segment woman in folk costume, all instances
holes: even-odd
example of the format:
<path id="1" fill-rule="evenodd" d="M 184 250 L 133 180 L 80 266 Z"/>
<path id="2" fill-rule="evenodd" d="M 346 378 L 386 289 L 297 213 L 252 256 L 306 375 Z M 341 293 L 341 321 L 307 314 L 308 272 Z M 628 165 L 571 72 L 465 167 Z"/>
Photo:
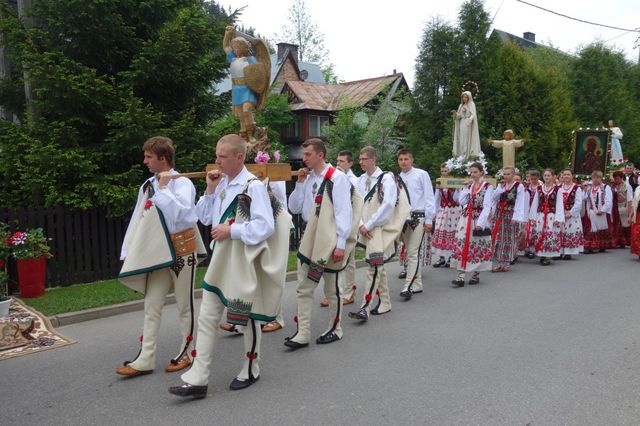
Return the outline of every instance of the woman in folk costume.
<path id="1" fill-rule="evenodd" d="M 399 187 L 392 173 L 382 171 L 376 164 L 377 154 L 375 148 L 367 146 L 360 151 L 359 159 L 361 167 L 364 172 L 358 179 L 358 189 L 364 197 L 364 204 L 359 228 L 358 245 L 365 248 L 365 261 L 368 265 L 367 272 L 367 282 L 364 289 L 363 302 L 359 311 L 349 313 L 350 318 L 362 321 L 368 321 L 369 314 L 378 315 L 385 314 L 391 310 L 391 302 L 384 263 L 390 260 L 396 253 L 395 243 L 401 232 L 406 220 L 410 214 L 410 207 L 404 187 Z M 372 309 L 371 305 L 376 294 L 379 298 L 377 306 Z"/>
<path id="2" fill-rule="evenodd" d="M 636 188 L 632 202 L 631 212 L 630 215 L 631 230 L 630 253 L 640 256 L 640 186 Z"/>
<path id="3" fill-rule="evenodd" d="M 456 230 L 462 210 L 460 206 L 456 201 L 458 190 L 449 188 L 437 188 L 435 195 L 436 216 L 432 241 L 433 254 L 439 257 L 438 261 L 432 266 L 436 268 L 443 266 L 450 267 L 450 260 L 453 254 L 454 245 Z M 448 176 L 450 172 L 445 162 L 440 165 L 440 175 L 444 177 Z"/>
<path id="4" fill-rule="evenodd" d="M 624 173 L 620 171 L 616 171 L 613 175 L 614 181 L 611 186 L 613 198 L 611 218 L 611 224 L 612 248 L 619 247 L 624 248 L 630 244 L 630 225 L 628 211 L 630 213 L 633 196 L 633 192 L 629 183 L 625 181 Z"/>
<path id="5" fill-rule="evenodd" d="M 564 169 L 561 173 L 562 183 L 560 189 L 560 195 L 563 201 L 564 215 L 565 220 L 562 228 L 561 241 L 562 252 L 561 255 L 563 260 L 570 260 L 572 255 L 576 255 L 580 253 L 584 250 L 584 237 L 581 218 L 580 215 L 583 202 L 583 192 L 581 187 L 573 181 L 573 175 L 571 169 Z"/>
<path id="6" fill-rule="evenodd" d="M 457 158 L 461 156 L 465 158 L 476 157 L 481 153 L 478 119 L 475 104 L 471 92 L 466 91 L 461 94 L 461 102 L 457 110 L 452 112 L 454 119 L 454 130 L 453 153 Z"/>
<path id="7" fill-rule="evenodd" d="M 528 208 L 527 204 L 529 200 L 525 196 L 524 186 L 519 182 L 515 180 L 515 168 L 506 166 L 503 170 L 504 181 L 497 187 L 493 194 L 493 201 L 496 205 L 496 210 L 495 223 L 492 231 L 493 251 L 493 265 L 492 272 L 507 272 L 511 263 L 515 258 L 517 254 L 517 236 L 520 223 L 524 223 L 528 221 L 527 212 Z"/>
<path id="8" fill-rule="evenodd" d="M 230 385 L 230 390 L 239 390 L 250 386 L 260 378 L 261 332 L 258 321 L 274 321 L 281 299 L 286 269 L 291 216 L 275 197 L 270 197 L 264 184 L 248 171 L 244 165 L 246 142 L 239 135 L 226 135 L 219 140 L 216 147 L 216 162 L 218 170 L 208 174 L 206 194 L 197 203 L 198 216 L 203 225 L 212 224 L 212 251 L 210 263 L 201 286 L 203 291 L 198 324 L 195 358 L 192 368 L 181 376 L 184 384 L 169 388 L 169 392 L 178 396 L 202 398 L 207 394 L 211 360 L 215 343 L 217 326 L 227 308 L 227 323 L 244 326 L 244 363 L 239 373 Z"/>
<path id="9" fill-rule="evenodd" d="M 298 178 L 295 189 L 290 196 L 289 206 L 292 213 L 302 214 L 307 223 L 297 256 L 299 260 L 298 287 L 297 332 L 286 339 L 284 345 L 294 350 L 308 346 L 311 336 L 311 318 L 314 293 L 320 281 L 324 279 L 324 293 L 328 300 L 328 327 L 316 340 L 316 344 L 329 344 L 342 338 L 341 318 L 342 302 L 339 278 L 345 276 L 341 273 L 353 255 L 356 242 L 357 229 L 362 207 L 362 199 L 343 172 L 325 162 L 327 150 L 323 141 L 314 137 L 303 143 L 303 161 L 310 171 L 309 176 L 304 172 Z"/>
<path id="10" fill-rule="evenodd" d="M 540 257 L 540 263 L 546 266 L 551 263 L 551 258 L 560 256 L 562 249 L 561 239 L 562 237 L 562 225 L 564 222 L 564 210 L 563 199 L 559 193 L 560 187 L 555 184 L 556 178 L 553 169 L 545 169 L 543 176 L 544 183 L 538 187 L 533 200 L 530 211 L 530 218 L 534 220 L 535 224 L 532 234 L 532 242 L 537 256 Z"/>
<path id="11" fill-rule="evenodd" d="M 531 169 L 526 172 L 526 178 L 525 191 L 528 197 L 527 214 L 528 221 L 521 226 L 518 242 L 518 254 L 523 255 L 530 259 L 535 258 L 535 250 L 533 246 L 531 238 L 535 225 L 535 220 L 532 220 L 530 214 L 534 196 L 539 186 L 541 185 L 540 180 L 541 176 L 539 171 L 535 169 Z"/>
<path id="12" fill-rule="evenodd" d="M 584 245 L 584 253 L 587 254 L 597 251 L 604 252 L 611 246 L 611 240 L 610 225 L 608 215 L 611 213 L 613 201 L 613 195 L 610 187 L 602 182 L 603 176 L 602 171 L 594 171 L 591 175 L 592 181 L 591 185 L 587 186 L 585 190 L 585 210 L 582 220 L 585 240 Z"/>
<path id="13" fill-rule="evenodd" d="M 157 136 L 147 140 L 143 147 L 145 164 L 154 175 L 141 186 L 134 212 L 126 232 L 122 248 L 121 258 L 124 262 L 118 278 L 123 284 L 144 295 L 144 319 L 143 334 L 140 338 L 140 349 L 136 358 L 115 370 L 117 374 L 130 377 L 151 373 L 155 366 L 156 341 L 160 326 L 162 311 L 167 294 L 173 287 L 182 337 L 178 353 L 165 367 L 166 372 L 180 371 L 190 365 L 189 351 L 194 330 L 194 313 L 193 290 L 198 257 L 206 257 L 206 251 L 199 233 L 194 202 L 195 189 L 189 178 L 172 178 L 178 173 L 173 169 L 175 154 L 172 141 L 167 137 Z"/>
<path id="14" fill-rule="evenodd" d="M 493 204 L 493 195 L 494 189 L 491 184 L 483 179 L 484 173 L 484 168 L 481 163 L 475 162 L 469 168 L 471 182 L 459 192 L 457 201 L 462 206 L 462 213 L 457 226 L 454 247 L 454 263 L 459 275 L 451 282 L 454 288 L 464 287 L 465 283 L 465 272 L 473 272 L 469 285 L 477 285 L 480 281 L 480 272 L 490 270 L 491 266 L 492 244 L 489 217 Z"/>

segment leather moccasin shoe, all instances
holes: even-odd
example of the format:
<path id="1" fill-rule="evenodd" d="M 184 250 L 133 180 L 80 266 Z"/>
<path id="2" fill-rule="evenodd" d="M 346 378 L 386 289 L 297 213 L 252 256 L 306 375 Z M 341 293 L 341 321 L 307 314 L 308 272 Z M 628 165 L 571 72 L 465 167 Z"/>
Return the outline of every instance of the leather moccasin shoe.
<path id="1" fill-rule="evenodd" d="M 168 388 L 169 393 L 179 396 L 184 397 L 192 397 L 198 399 L 204 398 L 207 394 L 208 386 L 206 385 L 202 386 L 198 386 L 184 383 L 186 384 L 179 386 L 175 386 Z"/>
<path id="2" fill-rule="evenodd" d="M 310 344 L 308 343 L 301 343 L 294 341 L 289 338 L 287 338 L 283 344 L 294 351 L 308 346 Z"/>
<path id="3" fill-rule="evenodd" d="M 327 344 L 340 340 L 340 337 L 334 332 L 327 333 L 329 334 L 319 336 L 316 340 L 317 345 L 318 344 Z"/>
<path id="4" fill-rule="evenodd" d="M 134 377 L 142 375 L 146 375 L 152 373 L 153 370 L 137 370 L 127 365 L 127 366 L 118 367 L 116 370 L 116 374 L 124 376 L 129 377 Z"/>
<path id="5" fill-rule="evenodd" d="M 176 362 L 172 361 L 165 366 L 165 372 L 169 373 L 174 372 L 176 372 L 184 369 L 188 367 L 192 364 L 192 362 L 189 358 L 185 356 Z"/>
<path id="6" fill-rule="evenodd" d="M 262 327 L 262 332 L 264 333 L 268 333 L 277 331 L 283 328 L 277 321 L 273 321 L 266 324 Z"/>
<path id="7" fill-rule="evenodd" d="M 244 389 L 250 386 L 259 380 L 259 375 L 258 377 L 246 379 L 247 380 L 236 378 L 235 378 L 229 386 L 230 390 L 234 391 Z"/>

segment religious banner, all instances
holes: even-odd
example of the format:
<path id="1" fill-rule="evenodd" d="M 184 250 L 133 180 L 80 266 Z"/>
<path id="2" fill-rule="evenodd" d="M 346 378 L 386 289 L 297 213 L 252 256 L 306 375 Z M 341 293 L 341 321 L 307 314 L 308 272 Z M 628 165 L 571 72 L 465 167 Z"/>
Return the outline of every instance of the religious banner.
<path id="1" fill-rule="evenodd" d="M 608 149 L 610 132 L 607 130 L 594 129 L 596 130 L 580 130 L 574 132 L 572 167 L 574 175 L 589 175 L 594 171 L 601 171 L 604 175 L 607 163 Z"/>

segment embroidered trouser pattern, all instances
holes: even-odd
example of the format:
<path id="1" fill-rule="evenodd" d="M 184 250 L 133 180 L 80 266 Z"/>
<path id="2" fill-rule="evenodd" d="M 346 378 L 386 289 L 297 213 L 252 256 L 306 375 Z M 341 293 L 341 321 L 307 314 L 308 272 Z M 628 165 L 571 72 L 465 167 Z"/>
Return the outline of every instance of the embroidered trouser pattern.
<path id="1" fill-rule="evenodd" d="M 198 319 L 198 332 L 196 342 L 196 354 L 192 368 L 181 376 L 184 382 L 194 385 L 201 386 L 208 384 L 213 351 L 215 347 L 218 325 L 223 316 L 225 306 L 216 294 L 208 291 L 204 291 Z M 248 325 L 244 329 L 244 362 L 241 370 L 237 377 L 246 380 L 249 376 L 249 366 L 251 363 L 251 371 L 254 377 L 258 377 L 260 373 L 259 364 L 260 357 L 261 331 L 257 323 L 253 328 L 251 318 Z M 246 354 L 257 353 L 257 358 L 252 360 Z"/>
<path id="2" fill-rule="evenodd" d="M 144 303 L 144 320 L 142 340 L 140 352 L 136 359 L 127 365 L 139 371 L 151 370 L 155 369 L 155 355 L 157 343 L 157 336 L 160 328 L 162 312 L 167 295 L 173 286 L 180 325 L 181 337 L 178 354 L 183 353 L 188 345 L 187 339 L 193 332 L 194 321 L 193 316 L 193 281 L 195 277 L 196 268 L 194 264 L 185 266 L 177 277 L 172 269 L 166 268 L 149 273 L 146 287 Z"/>
<path id="3" fill-rule="evenodd" d="M 298 284 L 297 294 L 298 306 L 298 331 L 292 340 L 298 343 L 309 343 L 310 339 L 310 332 L 312 309 L 314 301 L 314 293 L 319 284 L 307 278 L 308 265 L 304 264 L 298 264 L 299 271 L 298 276 L 300 280 Z M 319 282 L 324 283 L 324 294 L 329 303 L 328 312 L 328 326 L 323 335 L 333 330 L 340 338 L 343 335 L 340 316 L 341 314 L 341 305 L 339 283 L 339 274 L 327 272 L 323 274 L 322 280 Z M 338 285 L 336 285 L 336 277 L 338 276 Z"/>
<path id="4" fill-rule="evenodd" d="M 422 275 L 422 262 L 420 258 L 420 251 L 422 244 L 424 233 L 423 227 L 424 223 L 424 218 L 420 218 L 415 229 L 413 229 L 409 226 L 406 227 L 403 233 L 403 239 L 405 242 L 405 247 L 408 264 L 406 281 L 402 290 L 419 291 L 423 290 Z"/>

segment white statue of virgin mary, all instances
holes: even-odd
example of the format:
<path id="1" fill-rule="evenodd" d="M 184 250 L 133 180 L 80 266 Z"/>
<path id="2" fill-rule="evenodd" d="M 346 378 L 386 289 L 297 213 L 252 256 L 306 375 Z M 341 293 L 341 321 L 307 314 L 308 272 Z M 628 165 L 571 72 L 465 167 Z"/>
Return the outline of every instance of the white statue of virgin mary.
<path id="1" fill-rule="evenodd" d="M 481 152 L 478 122 L 475 104 L 471 92 L 465 90 L 461 96 L 461 103 L 456 111 L 451 111 L 454 118 L 454 128 L 453 155 L 457 157 L 462 156 L 466 158 L 477 157 Z"/>

